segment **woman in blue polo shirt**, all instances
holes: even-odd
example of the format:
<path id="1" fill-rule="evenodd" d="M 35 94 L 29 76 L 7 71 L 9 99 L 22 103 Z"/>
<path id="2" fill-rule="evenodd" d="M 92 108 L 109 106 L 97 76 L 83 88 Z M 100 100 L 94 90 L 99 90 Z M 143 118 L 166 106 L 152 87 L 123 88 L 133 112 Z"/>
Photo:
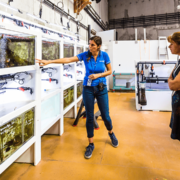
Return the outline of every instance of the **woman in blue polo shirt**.
<path id="1" fill-rule="evenodd" d="M 89 141 L 89 145 L 86 147 L 85 158 L 90 158 L 95 147 L 93 142 L 94 130 L 94 126 L 93 122 L 94 118 L 94 100 L 96 97 L 102 118 L 106 127 L 109 132 L 109 135 L 113 146 L 116 147 L 118 146 L 118 141 L 114 134 L 112 130 L 112 123 L 111 119 L 109 115 L 109 106 L 108 93 L 106 85 L 106 78 L 104 78 L 112 73 L 112 71 L 109 57 L 107 53 L 100 50 L 102 43 L 101 37 L 97 36 L 95 36 L 90 38 L 89 47 L 89 51 L 84 52 L 74 57 L 69 58 L 65 58 L 54 60 L 37 60 L 36 62 L 40 64 L 40 66 L 44 66 L 49 64 L 52 63 L 70 63 L 80 61 L 84 61 L 85 66 L 86 70 L 86 74 L 84 78 L 83 86 L 83 101 L 85 105 L 86 111 L 86 118 L 87 116 L 86 123 L 87 134 Z"/>

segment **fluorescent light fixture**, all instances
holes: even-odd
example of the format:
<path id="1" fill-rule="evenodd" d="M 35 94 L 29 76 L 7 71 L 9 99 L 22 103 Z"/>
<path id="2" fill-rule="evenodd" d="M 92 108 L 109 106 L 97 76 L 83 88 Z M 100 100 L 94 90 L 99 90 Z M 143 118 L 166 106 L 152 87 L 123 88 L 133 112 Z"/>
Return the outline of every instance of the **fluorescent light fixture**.
<path id="1" fill-rule="evenodd" d="M 17 11 L 19 10 L 5 3 L 0 2 L 0 6 L 1 5 L 12 10 Z"/>
<path id="2" fill-rule="evenodd" d="M 49 25 L 52 25 L 57 27 L 61 27 L 62 29 L 63 26 L 57 24 L 49 23 Z"/>
<path id="3" fill-rule="evenodd" d="M 60 25 L 52 23 L 49 23 L 49 25 L 55 26 L 61 28 L 65 30 L 65 33 L 69 32 L 70 33 L 74 34 L 74 32 L 67 30 L 69 29 L 65 26 Z"/>
<path id="4" fill-rule="evenodd" d="M 79 33 L 75 33 L 76 36 L 78 37 L 82 37 Z"/>
<path id="5" fill-rule="evenodd" d="M 67 27 L 61 25 L 50 23 L 49 24 L 57 27 L 62 28 L 65 30 L 67 30 Z"/>
<path id="6" fill-rule="evenodd" d="M 47 21 L 40 18 L 31 14 L 27 13 L 27 15 L 32 17 L 42 22 L 47 23 Z"/>
<path id="7" fill-rule="evenodd" d="M 63 28 L 64 30 L 68 30 L 69 31 L 67 27 L 64 26 Z"/>

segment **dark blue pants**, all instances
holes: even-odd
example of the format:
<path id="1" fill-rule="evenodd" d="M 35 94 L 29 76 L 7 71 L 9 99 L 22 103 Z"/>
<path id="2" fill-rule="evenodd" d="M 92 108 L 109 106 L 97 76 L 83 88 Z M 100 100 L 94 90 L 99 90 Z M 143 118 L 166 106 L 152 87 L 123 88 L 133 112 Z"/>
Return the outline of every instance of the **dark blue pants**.
<path id="1" fill-rule="evenodd" d="M 84 86 L 83 89 L 83 101 L 85 105 L 86 113 L 86 122 L 87 134 L 88 138 L 92 138 L 94 135 L 94 126 L 93 122 L 94 118 L 94 100 L 96 97 L 98 105 L 98 106 L 101 113 L 102 118 L 106 127 L 108 131 L 112 130 L 112 123 L 111 119 L 109 115 L 109 104 L 107 87 L 105 85 L 104 90 L 100 91 L 97 86 Z"/>

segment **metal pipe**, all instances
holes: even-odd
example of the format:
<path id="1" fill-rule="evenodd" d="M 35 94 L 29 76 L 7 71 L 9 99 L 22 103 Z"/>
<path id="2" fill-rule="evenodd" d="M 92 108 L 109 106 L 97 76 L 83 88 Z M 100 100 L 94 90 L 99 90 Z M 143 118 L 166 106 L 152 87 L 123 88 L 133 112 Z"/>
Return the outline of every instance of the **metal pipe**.
<path id="1" fill-rule="evenodd" d="M 168 82 L 168 77 L 145 77 L 146 83 L 155 83 L 161 81 Z"/>
<path id="2" fill-rule="evenodd" d="M 127 21 L 126 19 L 124 22 L 124 18 L 116 19 L 110 19 L 109 22 L 109 28 L 112 29 L 123 29 L 124 27 L 129 28 L 144 27 L 160 25 L 163 26 L 161 25 L 175 24 L 179 23 L 179 20 L 180 12 L 177 12 L 173 13 L 169 13 L 153 15 L 143 16 L 143 19 L 142 16 L 134 17 L 129 17 Z"/>
<path id="3" fill-rule="evenodd" d="M 89 41 L 91 37 L 91 25 L 88 25 L 88 44 L 89 42 Z"/>
<path id="4" fill-rule="evenodd" d="M 116 41 L 118 41 L 118 32 L 116 30 Z"/>
<path id="5" fill-rule="evenodd" d="M 160 64 L 164 65 L 164 64 L 163 60 L 162 62 L 151 61 L 147 62 L 149 61 L 141 61 L 137 63 L 137 65 L 142 64 L 151 64 L 149 65 L 154 64 Z M 178 62 L 176 61 L 167 62 L 169 61 L 165 62 L 165 64 L 176 64 Z"/>
<path id="6" fill-rule="evenodd" d="M 146 43 L 146 28 L 144 28 L 144 43 Z"/>
<path id="7" fill-rule="evenodd" d="M 139 42 L 137 40 L 137 27 L 135 30 L 135 43 Z"/>
<path id="8" fill-rule="evenodd" d="M 67 17 L 66 18 L 70 17 L 71 21 L 74 21 L 72 22 L 77 23 L 76 19 L 72 16 L 56 5 L 55 4 L 48 0 L 43 0 L 43 3 L 52 9 L 55 9 L 53 10 L 59 13 L 64 15 L 63 16 Z M 86 30 L 89 28 L 87 27 L 83 24 L 80 22 L 79 21 L 79 26 L 80 26 Z"/>

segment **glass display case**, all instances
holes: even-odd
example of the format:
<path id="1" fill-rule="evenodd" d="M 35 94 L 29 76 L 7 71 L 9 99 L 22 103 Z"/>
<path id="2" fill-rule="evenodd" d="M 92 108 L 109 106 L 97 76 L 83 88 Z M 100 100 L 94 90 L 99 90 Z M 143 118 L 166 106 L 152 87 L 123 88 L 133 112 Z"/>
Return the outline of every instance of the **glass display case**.
<path id="1" fill-rule="evenodd" d="M 58 42 L 51 40 L 43 40 L 42 43 L 42 59 L 46 60 L 50 60 L 59 59 L 60 57 L 60 46 L 59 42 Z"/>
<path id="2" fill-rule="evenodd" d="M 57 66 L 47 67 L 43 67 L 41 70 L 41 96 L 42 100 L 52 93 L 53 93 L 58 90 L 60 90 L 61 86 L 61 74 L 60 65 L 55 65 Z"/>
<path id="3" fill-rule="evenodd" d="M 0 128 L 2 141 L 2 161 L 4 161 L 10 156 L 14 153 L 14 151 L 18 149 L 22 144 L 23 143 L 22 132 L 22 115 L 12 120 L 8 123 L 4 125 Z"/>
<path id="4" fill-rule="evenodd" d="M 63 95 L 64 97 L 63 96 L 64 100 L 64 109 L 68 107 L 73 101 L 74 103 L 74 86 L 71 87 L 63 91 Z"/>
<path id="5" fill-rule="evenodd" d="M 60 115 L 61 104 L 60 97 L 60 93 L 59 93 L 55 95 L 46 100 L 41 103 L 41 131 L 43 131 L 46 126 L 48 126 L 50 122 L 54 120 L 54 118 L 55 118 L 59 115 Z"/>
<path id="6" fill-rule="evenodd" d="M 2 117 L 26 105 L 27 105 L 35 100 L 35 95 L 36 91 L 35 90 L 36 72 L 34 71 L 25 71 L 23 72 L 19 72 L 17 73 L 0 75 L 0 100 L 1 98 L 0 105 L 0 117 Z"/>
<path id="7" fill-rule="evenodd" d="M 32 36 L 20 33 L 10 31 L 6 30 L 0 29 L 0 68 L 4 68 L 21 66 L 34 65 L 35 63 L 35 36 Z"/>
<path id="8" fill-rule="evenodd" d="M 64 55 L 65 59 L 67 57 L 73 57 L 74 55 L 74 44 L 66 43 L 64 45 Z"/>
<path id="9" fill-rule="evenodd" d="M 83 82 L 81 82 L 77 84 L 77 98 L 78 98 L 82 95 L 83 87 Z"/>
<path id="10" fill-rule="evenodd" d="M 81 53 L 83 53 L 83 47 L 81 46 L 77 46 L 77 55 Z"/>
<path id="11" fill-rule="evenodd" d="M 83 81 L 85 74 L 85 69 L 84 62 L 82 61 L 78 61 L 76 64 L 76 71 L 77 77 L 77 81 Z"/>
<path id="12" fill-rule="evenodd" d="M 0 165 L 2 162 L 2 142 L 1 137 L 2 139 L 1 131 L 0 129 Z"/>
<path id="13" fill-rule="evenodd" d="M 34 136 L 34 108 L 32 109 L 27 111 L 16 118 L 8 122 L 0 127 L 0 145 L 1 149 L 0 156 L 1 162 L 3 162 L 9 157 L 18 149 L 22 146 L 24 142 L 28 141 L 30 138 Z"/>
<path id="14" fill-rule="evenodd" d="M 63 69 L 63 86 L 67 86 L 69 84 L 73 83 L 75 80 L 75 64 L 73 63 L 71 64 L 64 64 Z"/>
<path id="15" fill-rule="evenodd" d="M 34 113 L 35 111 L 33 107 L 32 109 L 24 113 L 23 124 L 23 138 L 24 142 L 28 142 L 27 141 L 34 136 L 34 119 L 35 119 L 34 117 L 35 113 Z"/>

